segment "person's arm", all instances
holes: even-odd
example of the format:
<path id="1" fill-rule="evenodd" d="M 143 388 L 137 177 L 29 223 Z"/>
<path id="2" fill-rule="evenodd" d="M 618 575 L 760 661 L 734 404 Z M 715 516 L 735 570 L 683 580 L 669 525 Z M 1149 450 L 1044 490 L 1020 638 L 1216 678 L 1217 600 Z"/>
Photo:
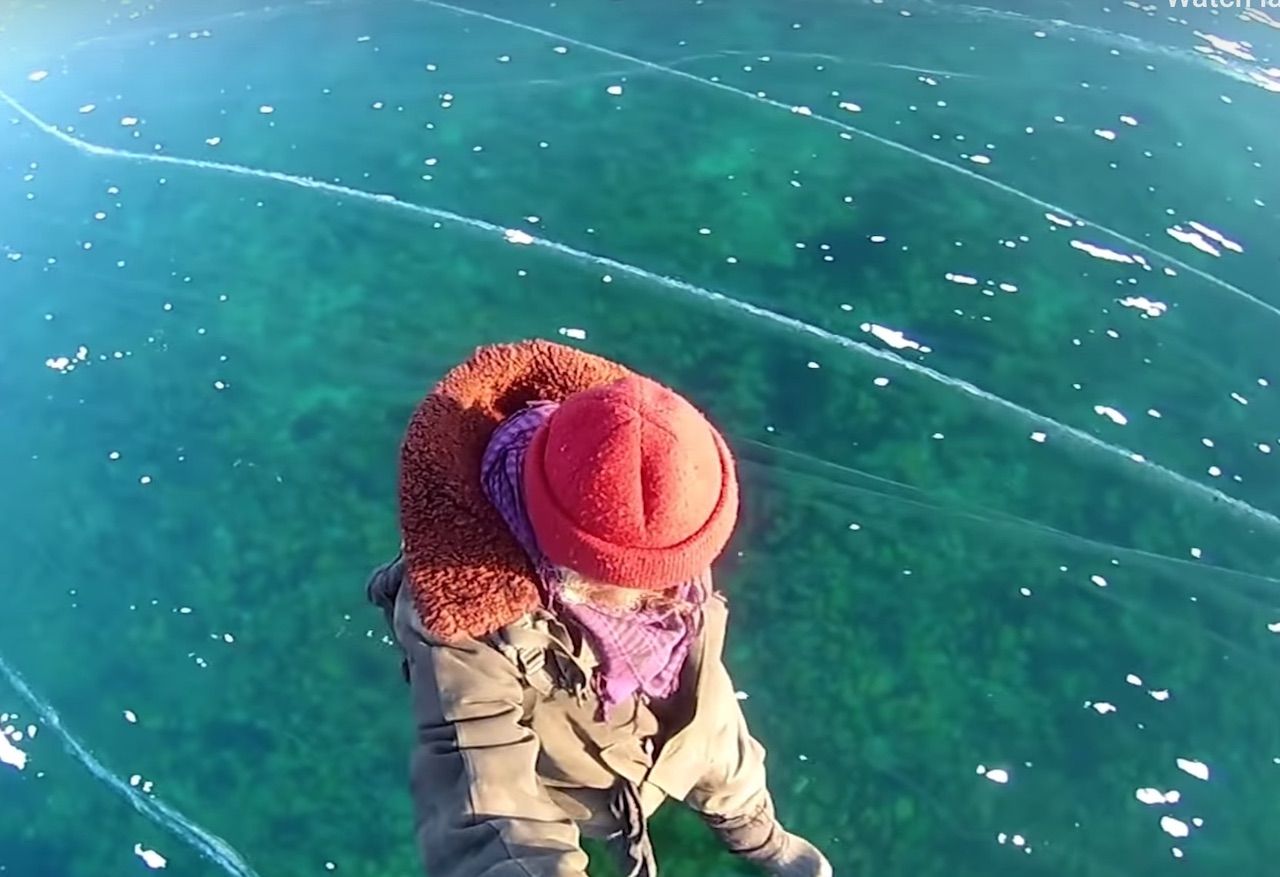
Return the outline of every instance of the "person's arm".
<path id="1" fill-rule="evenodd" d="M 549 797 L 535 771 L 541 745 L 533 731 L 520 723 L 524 690 L 514 665 L 495 648 L 480 640 L 435 641 L 424 634 L 411 599 L 400 591 L 395 567 L 377 574 L 370 586 L 371 597 L 386 609 L 390 597 L 394 627 L 406 658 L 416 730 L 411 763 L 411 789 L 415 812 L 415 833 L 427 873 L 433 877 L 586 877 L 587 858 L 579 844 L 579 829 Z"/>
<path id="2" fill-rule="evenodd" d="M 758 861 L 776 856 L 786 835 L 776 817 L 772 798 L 768 789 L 764 748 L 751 734 L 738 701 L 732 695 L 734 688 L 722 663 L 707 670 L 717 677 L 707 688 L 719 695 L 715 699 L 716 728 L 712 733 L 705 770 L 686 799 L 686 804 L 699 813 L 730 852 Z"/>
<path id="3" fill-rule="evenodd" d="M 725 667 L 720 664 L 709 671 L 718 677 L 708 689 L 718 693 L 716 705 L 720 719 L 710 744 L 706 770 L 685 800 L 703 819 L 731 853 L 758 864 L 775 877 L 830 877 L 832 870 L 824 855 L 808 841 L 785 830 L 777 818 L 767 779 L 764 748 L 751 734 Z"/>

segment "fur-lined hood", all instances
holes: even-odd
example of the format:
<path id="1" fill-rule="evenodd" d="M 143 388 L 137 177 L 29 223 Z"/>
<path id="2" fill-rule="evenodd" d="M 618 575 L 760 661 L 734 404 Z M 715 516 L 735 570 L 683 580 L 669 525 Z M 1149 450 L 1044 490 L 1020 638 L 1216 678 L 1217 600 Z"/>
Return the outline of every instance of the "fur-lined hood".
<path id="1" fill-rule="evenodd" d="M 513 622 L 542 604 L 532 565 L 484 494 L 480 478 L 481 459 L 493 431 L 501 421 L 533 400 L 562 401 L 572 394 L 628 376 L 632 372 L 614 362 L 559 344 L 537 340 L 481 348 L 468 360 L 450 371 L 417 408 L 409 423 L 401 450 L 400 513 L 405 559 L 405 575 L 426 632 L 443 640 L 485 636 Z"/>

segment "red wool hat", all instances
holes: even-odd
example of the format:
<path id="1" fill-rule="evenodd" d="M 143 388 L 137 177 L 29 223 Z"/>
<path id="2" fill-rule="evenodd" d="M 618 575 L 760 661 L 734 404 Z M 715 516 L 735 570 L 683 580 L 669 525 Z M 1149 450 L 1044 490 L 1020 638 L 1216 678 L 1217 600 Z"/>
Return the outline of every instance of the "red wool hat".
<path id="1" fill-rule="evenodd" d="M 702 572 L 721 554 L 731 535 L 738 511 L 738 492 L 733 458 L 722 436 L 688 400 L 648 378 L 634 376 L 569 396 L 533 438 L 524 460 L 523 475 L 527 511 L 541 550 L 551 562 L 602 582 L 655 590 L 674 586 Z"/>

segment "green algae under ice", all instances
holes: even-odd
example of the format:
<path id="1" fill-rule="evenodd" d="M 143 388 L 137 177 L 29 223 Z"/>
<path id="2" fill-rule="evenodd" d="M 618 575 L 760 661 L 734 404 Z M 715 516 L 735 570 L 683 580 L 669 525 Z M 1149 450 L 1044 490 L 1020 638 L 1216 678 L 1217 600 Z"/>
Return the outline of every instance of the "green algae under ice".
<path id="1" fill-rule="evenodd" d="M 989 875 L 1261 874 L 1280 854 L 1272 824 L 1280 794 L 1280 721 L 1272 704 L 1280 652 L 1277 337 L 1280 180 L 1267 162 L 1280 134 L 1280 14 L 1263 4 L 1106 3 L 1101 0 L 810 2 L 299 2 L 270 6 L 161 1 L 0 4 L 0 780 L 0 874 L 375 875 L 418 873 L 406 785 L 410 722 L 395 652 L 362 592 L 365 574 L 396 548 L 395 454 L 409 412 L 438 376 L 480 344 L 540 335 L 621 360 L 682 390 L 723 426 L 741 462 L 744 519 L 718 574 L 734 611 L 727 657 L 788 823 L 829 851 L 838 874 Z M 653 821 L 660 863 L 666 875 L 746 874 L 689 814 L 668 806 Z M 594 847 L 593 874 L 611 873 Z"/>

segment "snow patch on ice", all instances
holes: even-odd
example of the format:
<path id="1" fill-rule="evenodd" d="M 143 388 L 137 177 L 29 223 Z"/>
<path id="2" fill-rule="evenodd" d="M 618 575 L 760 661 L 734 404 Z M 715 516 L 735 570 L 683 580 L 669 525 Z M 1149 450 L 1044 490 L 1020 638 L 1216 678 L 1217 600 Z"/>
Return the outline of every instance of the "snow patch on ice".
<path id="1" fill-rule="evenodd" d="M 1106 417 L 1116 424 L 1122 426 L 1128 423 L 1127 417 L 1122 413 L 1116 409 L 1109 406 L 1097 405 L 1093 407 L 1096 414 Z"/>
<path id="2" fill-rule="evenodd" d="M 906 349 L 917 350 L 924 353 L 931 352 L 931 348 L 922 345 L 918 342 L 906 336 L 902 331 L 893 329 L 874 323 L 863 323 L 860 327 L 862 331 L 871 334 L 889 346 L 895 349 Z"/>
<path id="3" fill-rule="evenodd" d="M 1118 303 L 1125 307 L 1132 308 L 1142 311 L 1147 317 L 1156 318 L 1164 315 L 1168 308 L 1166 303 L 1151 300 L 1142 295 L 1120 299 Z"/>
<path id="4" fill-rule="evenodd" d="M 1167 229 L 1167 233 L 1176 240 L 1194 247 L 1202 252 L 1219 258 L 1221 254 L 1219 249 L 1207 241 L 1201 233 L 1193 231 L 1187 231 L 1178 224 Z"/>
<path id="5" fill-rule="evenodd" d="M 163 869 L 167 867 L 167 861 L 164 856 L 153 850 L 143 848 L 141 844 L 135 844 L 134 853 L 150 868 L 154 870 Z"/>
<path id="6" fill-rule="evenodd" d="M 1123 264 L 1134 264 L 1135 260 L 1132 256 L 1114 251 L 1104 247 L 1078 240 L 1071 240 L 1071 246 L 1101 260 L 1115 262 Z"/>
<path id="7" fill-rule="evenodd" d="M 1203 781 L 1208 781 L 1210 774 L 1210 770 L 1208 766 L 1202 762 L 1192 759 L 1178 758 L 1176 761 L 1177 767 L 1192 776 Z"/>
<path id="8" fill-rule="evenodd" d="M 7 735 L 0 733 L 0 764 L 6 764 L 20 771 L 25 769 L 28 759 L 27 753 L 20 749 L 11 741 Z"/>

